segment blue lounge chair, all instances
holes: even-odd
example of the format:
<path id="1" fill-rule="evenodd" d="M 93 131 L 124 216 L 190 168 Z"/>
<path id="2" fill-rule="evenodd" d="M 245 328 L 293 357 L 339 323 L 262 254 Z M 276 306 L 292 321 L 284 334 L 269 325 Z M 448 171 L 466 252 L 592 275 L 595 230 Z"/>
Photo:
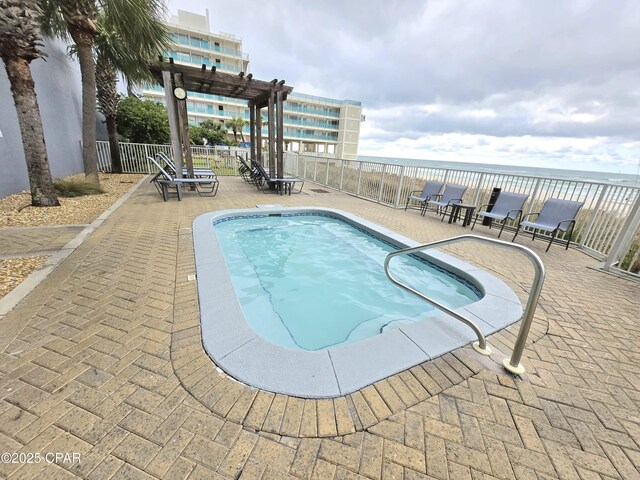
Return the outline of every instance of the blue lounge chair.
<path id="1" fill-rule="evenodd" d="M 406 211 L 411 201 L 420 202 L 420 208 L 421 214 L 426 207 L 428 201 L 438 196 L 444 184 L 443 182 L 433 181 L 427 181 L 421 192 L 420 190 L 412 191 L 410 195 L 408 196 L 405 208 L 405 212 Z M 421 195 L 414 195 L 418 193 Z"/>
<path id="2" fill-rule="evenodd" d="M 491 204 L 481 205 L 479 211 L 476 215 L 471 231 L 475 226 L 479 216 L 493 220 L 497 220 L 501 222 L 501 228 L 498 237 L 499 239 L 508 219 L 516 221 L 522 217 L 522 212 L 523 206 L 529 195 L 507 192 L 500 193 L 496 202 L 490 212 L 482 209 L 487 207 Z"/>
<path id="3" fill-rule="evenodd" d="M 428 206 L 435 206 L 438 212 L 443 214 L 441 222 L 445 217 L 449 207 L 456 203 L 461 203 L 464 195 L 468 187 L 461 185 L 450 184 L 445 186 L 444 192 L 440 195 L 435 195 L 433 199 L 427 201 L 422 214 L 424 217 Z M 439 197 L 439 200 L 434 199 Z"/>
<path id="4" fill-rule="evenodd" d="M 168 199 L 169 193 L 169 188 L 175 188 L 178 199 L 182 200 L 182 185 L 194 185 L 199 196 L 215 196 L 217 193 L 219 182 L 216 178 L 176 178 L 172 176 L 152 157 L 148 156 L 148 160 L 154 164 L 158 168 L 159 172 L 152 178 L 152 182 L 158 191 L 162 196 L 165 203 Z"/>
<path id="5" fill-rule="evenodd" d="M 533 241 L 538 230 L 551 232 L 551 238 L 546 249 L 548 251 L 558 232 L 566 232 L 570 230 L 566 245 L 566 250 L 569 247 L 577 216 L 584 202 L 556 199 L 547 199 L 539 213 L 531 213 L 524 216 L 518 225 L 517 229 L 512 241 L 516 238 L 521 227 L 528 227 L 533 229 Z M 534 215 L 538 215 L 535 221 L 524 220 L 525 218 Z"/>

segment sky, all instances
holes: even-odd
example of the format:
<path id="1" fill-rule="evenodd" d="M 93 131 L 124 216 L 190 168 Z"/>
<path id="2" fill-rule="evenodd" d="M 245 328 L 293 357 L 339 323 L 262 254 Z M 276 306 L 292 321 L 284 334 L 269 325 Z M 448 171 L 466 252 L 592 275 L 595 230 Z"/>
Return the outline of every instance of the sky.
<path id="1" fill-rule="evenodd" d="M 246 0 L 242 2 L 187 0 L 169 0 L 169 11 L 174 14 L 178 8 L 202 14 L 209 10 L 211 31 L 232 33 L 243 40 L 243 51 L 250 56 L 249 70 L 258 79 L 285 79 L 295 92 L 361 101 L 366 119 L 361 125 L 359 155 L 475 162 L 602 171 L 637 174 L 640 164 L 640 1 L 544 0 L 325 0 L 312 2 L 296 0 Z"/>

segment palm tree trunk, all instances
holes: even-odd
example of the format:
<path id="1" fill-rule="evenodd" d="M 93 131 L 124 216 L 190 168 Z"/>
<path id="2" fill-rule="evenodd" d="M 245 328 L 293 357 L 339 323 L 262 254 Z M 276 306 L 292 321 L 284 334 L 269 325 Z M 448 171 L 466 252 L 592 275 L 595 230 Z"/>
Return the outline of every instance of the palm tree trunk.
<path id="1" fill-rule="evenodd" d="M 117 139 L 116 119 L 116 115 L 106 115 L 106 124 L 110 148 L 111 162 L 111 172 L 121 174 L 123 171 L 122 162 L 119 147 L 119 143 Z"/>
<path id="2" fill-rule="evenodd" d="M 54 187 L 47 156 L 43 129 L 33 80 L 28 62 L 24 59 L 5 59 L 5 66 L 10 83 L 16 108 L 22 139 L 29 180 L 33 206 L 60 206 Z"/>
<path id="3" fill-rule="evenodd" d="M 97 161 L 96 138 L 96 92 L 95 65 L 92 48 L 94 39 L 89 35 L 75 32 L 70 28 L 70 33 L 77 47 L 78 57 L 81 71 L 82 89 L 82 130 L 83 152 L 83 161 L 86 179 L 99 184 Z"/>
<path id="4" fill-rule="evenodd" d="M 116 119 L 118 98 L 117 95 L 117 74 L 111 63 L 106 56 L 99 54 L 96 61 L 96 80 L 97 102 L 99 109 L 104 115 L 107 129 L 110 148 L 111 164 L 111 169 L 112 173 L 122 173 L 122 165 L 117 135 Z"/>

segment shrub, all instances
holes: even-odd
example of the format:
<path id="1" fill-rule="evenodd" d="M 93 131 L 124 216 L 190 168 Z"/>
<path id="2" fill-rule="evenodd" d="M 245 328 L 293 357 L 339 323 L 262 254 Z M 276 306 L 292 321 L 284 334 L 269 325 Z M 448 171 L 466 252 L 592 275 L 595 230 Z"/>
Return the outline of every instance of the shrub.
<path id="1" fill-rule="evenodd" d="M 191 144 L 198 145 L 203 145 L 204 129 L 197 125 L 189 125 L 189 135 Z"/>
<path id="2" fill-rule="evenodd" d="M 158 144 L 165 144 L 170 142 L 170 137 L 168 117 L 166 109 L 163 104 L 148 100 L 141 100 L 135 97 L 125 97 L 119 100 L 116 119 L 117 125 L 117 129 L 120 134 L 131 142 L 137 143 Z"/>
<path id="3" fill-rule="evenodd" d="M 69 178 L 65 179 L 59 179 L 53 182 L 57 194 L 66 197 L 72 197 L 105 193 L 105 191 L 97 184 L 82 178 Z"/>
<path id="4" fill-rule="evenodd" d="M 198 126 L 202 128 L 203 137 L 204 136 L 207 138 L 209 145 L 229 145 L 229 140 L 224 123 L 218 121 L 210 120 L 205 120 Z"/>

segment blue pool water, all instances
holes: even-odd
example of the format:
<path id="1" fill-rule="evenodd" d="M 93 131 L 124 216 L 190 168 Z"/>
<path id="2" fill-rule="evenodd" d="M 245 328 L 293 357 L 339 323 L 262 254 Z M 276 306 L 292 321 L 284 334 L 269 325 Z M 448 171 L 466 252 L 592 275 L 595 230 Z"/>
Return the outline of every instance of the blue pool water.
<path id="1" fill-rule="evenodd" d="M 383 265 L 386 255 L 395 248 L 342 220 L 324 215 L 297 214 L 282 216 L 233 217 L 213 224 L 247 322 L 256 333 L 272 343 L 294 349 L 319 350 L 340 344 L 350 343 L 378 334 L 384 330 L 420 320 L 434 313 L 434 307 L 394 285 L 386 278 Z M 477 289 L 462 279 L 417 258 L 401 257 L 393 260 L 391 267 L 394 274 L 414 288 L 453 308 L 461 307 L 477 301 L 481 296 Z"/>

